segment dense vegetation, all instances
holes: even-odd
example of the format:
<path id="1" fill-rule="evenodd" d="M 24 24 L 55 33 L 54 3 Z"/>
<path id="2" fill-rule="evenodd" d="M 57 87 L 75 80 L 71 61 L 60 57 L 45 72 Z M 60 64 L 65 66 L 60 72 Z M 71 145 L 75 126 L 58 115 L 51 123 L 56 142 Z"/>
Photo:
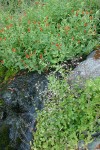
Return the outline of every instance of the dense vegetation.
<path id="1" fill-rule="evenodd" d="M 64 0 L 59 2 L 59 0 L 47 0 L 43 2 L 37 2 L 33 3 L 33 6 L 27 7 L 23 5 L 19 4 L 19 5 L 23 6 L 20 11 L 16 11 L 13 15 L 8 11 L 1 11 L 0 18 L 0 49 L 1 63 L 8 68 L 23 69 L 27 69 L 31 71 L 36 70 L 40 72 L 55 64 L 62 61 L 72 59 L 78 55 L 87 54 L 98 44 L 97 22 L 98 24 L 98 11 L 97 2 L 92 0 L 82 1 L 81 0 L 73 1 L 74 0 L 68 1 Z"/>
<path id="2" fill-rule="evenodd" d="M 52 93 L 49 97 L 48 93 L 46 96 L 46 100 L 45 107 L 43 111 L 38 113 L 38 117 L 37 122 L 38 120 L 37 127 L 37 132 L 33 134 L 35 135 L 34 142 L 33 150 L 36 148 L 36 150 L 52 150 L 64 150 L 66 149 L 71 150 L 77 148 L 77 144 L 79 140 L 83 140 L 87 143 L 91 141 L 91 135 L 96 132 L 100 131 L 100 124 L 99 126 L 100 121 L 99 116 L 100 118 L 100 94 L 99 96 L 100 90 L 100 78 L 99 78 L 95 80 L 91 80 L 86 83 L 84 90 L 80 90 L 80 87 L 76 90 L 72 91 L 66 82 L 66 77 L 62 80 L 60 80 L 56 79 L 54 75 L 50 75 L 49 78 L 50 83 L 49 84 L 49 93 Z"/>
<path id="3" fill-rule="evenodd" d="M 18 71 L 26 69 L 29 71 L 37 71 L 40 73 L 45 71 L 52 67 L 57 66 L 59 62 L 67 61 L 73 59 L 78 56 L 88 55 L 93 49 L 99 45 L 99 0 L 39 0 L 35 1 L 29 0 L 10 0 L 5 1 L 1 0 L 0 11 L 0 68 L 1 66 L 0 77 L 1 77 L 0 82 L 3 80 L 7 80 L 18 72 Z M 38 116 L 37 131 L 34 138 L 34 143 L 32 146 L 32 150 L 44 150 L 42 149 L 51 150 L 65 150 L 68 146 L 68 150 L 75 148 L 79 139 L 83 139 L 88 142 L 91 138 L 91 133 L 92 133 L 99 129 L 99 117 L 100 113 L 99 109 L 100 78 L 95 80 L 91 80 L 87 82 L 85 87 L 81 90 L 71 91 L 65 79 L 66 77 L 62 80 L 57 80 L 54 76 L 50 75 L 48 79 L 50 80 L 48 92 L 53 94 L 50 97 L 46 94 L 46 101 L 44 110 L 42 112 L 38 112 Z"/>

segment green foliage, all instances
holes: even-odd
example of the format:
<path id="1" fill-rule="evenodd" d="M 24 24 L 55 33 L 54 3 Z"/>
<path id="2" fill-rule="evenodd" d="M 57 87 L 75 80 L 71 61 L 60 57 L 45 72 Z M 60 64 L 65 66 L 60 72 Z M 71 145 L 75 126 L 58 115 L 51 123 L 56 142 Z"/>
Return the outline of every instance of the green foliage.
<path id="1" fill-rule="evenodd" d="M 0 84 L 5 83 L 10 79 L 14 77 L 18 71 L 18 70 L 13 68 L 9 68 L 9 69 L 2 65 L 0 65 Z"/>
<path id="2" fill-rule="evenodd" d="M 84 89 L 76 91 L 71 91 L 70 88 L 67 83 L 65 77 L 63 80 L 59 80 L 55 78 L 52 74 L 49 78 L 50 84 L 49 82 L 49 86 L 47 98 L 45 103 L 45 107 L 42 112 L 38 112 L 37 126 L 37 130 L 36 133 L 32 133 L 34 134 L 34 144 L 32 145 L 32 149 L 35 150 L 61 150 L 69 149 L 74 150 L 77 146 L 77 142 L 80 140 L 84 140 L 88 143 L 91 139 L 91 134 L 95 132 L 100 130 L 100 125 L 99 127 L 100 119 L 99 121 L 100 113 L 100 78 L 94 79 L 96 80 L 88 80 L 84 88 Z"/>
<path id="3" fill-rule="evenodd" d="M 0 148 L 3 149 L 6 145 L 6 150 L 8 150 L 9 140 L 9 128 L 7 126 L 3 125 L 2 126 L 0 129 Z"/>
<path id="4" fill-rule="evenodd" d="M 21 8 L 21 13 L 16 12 L 12 15 L 8 12 L 1 11 L 0 20 L 1 20 L 0 27 L 0 49 L 1 63 L 8 68 L 27 69 L 31 71 L 36 70 L 40 72 L 56 63 L 73 58 L 77 55 L 88 54 L 98 42 L 97 37 L 97 17 L 96 12 L 98 11 L 98 7 L 95 0 L 90 0 L 85 1 L 79 0 L 75 0 L 77 1 L 72 0 L 68 1 L 64 0 L 59 2 L 59 0 L 47 0 L 43 2 L 41 1 L 34 2 L 31 7 L 27 7 L 23 4 Z"/>

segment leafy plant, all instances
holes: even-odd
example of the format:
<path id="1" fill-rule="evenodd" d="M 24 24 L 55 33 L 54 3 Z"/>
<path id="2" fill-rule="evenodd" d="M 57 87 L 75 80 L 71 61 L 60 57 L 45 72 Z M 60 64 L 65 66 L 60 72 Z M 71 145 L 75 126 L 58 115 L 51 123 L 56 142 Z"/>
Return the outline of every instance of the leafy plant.
<path id="1" fill-rule="evenodd" d="M 45 104 L 45 108 L 40 112 L 38 112 L 37 126 L 37 130 L 36 133 L 33 133 L 34 137 L 34 144 L 32 145 L 32 149 L 41 150 L 59 150 L 72 149 L 70 150 L 77 148 L 77 143 L 79 140 L 83 140 L 87 142 L 86 143 L 91 141 L 91 134 L 95 132 L 100 130 L 100 125 L 99 127 L 100 119 L 99 121 L 100 113 L 100 102 L 99 98 L 100 88 L 100 78 L 94 79 L 96 80 L 88 80 L 84 88 L 84 89 L 76 91 L 71 91 L 70 88 L 67 83 L 65 77 L 63 80 L 59 80 L 54 77 L 54 76 L 50 75 L 49 80 L 50 81 L 49 85 L 49 89 L 47 97 Z"/>
<path id="2" fill-rule="evenodd" d="M 72 59 L 78 55 L 87 54 L 93 49 L 93 47 L 97 45 L 98 41 L 97 37 L 98 37 L 96 26 L 97 22 L 97 17 L 96 13 L 99 6 L 93 7 L 92 2 L 96 4 L 93 0 L 89 1 L 73 0 L 69 1 L 64 0 L 59 2 L 59 0 L 48 0 L 43 2 L 41 1 L 35 1 L 31 7 L 27 7 L 23 5 L 23 9 L 21 9 L 21 13 L 16 12 L 12 15 L 8 12 L 2 11 L 0 17 L 1 22 L 0 25 L 0 49 L 1 63 L 8 68 L 26 69 L 26 68 L 30 71 L 36 70 L 39 72 L 43 71 L 54 64 L 67 60 Z"/>

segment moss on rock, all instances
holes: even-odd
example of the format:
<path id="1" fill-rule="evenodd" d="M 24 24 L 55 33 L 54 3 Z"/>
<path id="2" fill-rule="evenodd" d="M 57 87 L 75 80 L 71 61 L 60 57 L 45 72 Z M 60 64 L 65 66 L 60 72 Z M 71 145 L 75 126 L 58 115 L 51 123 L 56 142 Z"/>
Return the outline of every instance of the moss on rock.
<path id="1" fill-rule="evenodd" d="M 11 79 L 15 76 L 18 71 L 17 69 L 11 68 L 7 69 L 5 66 L 1 65 L 0 66 L 0 88 L 4 85 Z"/>
<path id="2" fill-rule="evenodd" d="M 10 150 L 8 149 L 9 145 L 9 127 L 7 125 L 3 124 L 1 124 L 0 127 L 0 148 L 3 150 Z"/>

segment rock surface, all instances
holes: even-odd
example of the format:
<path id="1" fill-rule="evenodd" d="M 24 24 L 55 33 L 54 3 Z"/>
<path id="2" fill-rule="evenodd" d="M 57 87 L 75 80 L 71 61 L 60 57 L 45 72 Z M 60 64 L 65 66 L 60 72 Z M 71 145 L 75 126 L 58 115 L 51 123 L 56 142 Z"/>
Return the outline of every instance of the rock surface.
<path id="1" fill-rule="evenodd" d="M 32 73 L 28 73 L 22 76 L 19 76 L 14 79 L 7 87 L 1 95 L 1 99 L 5 100 L 4 101 L 5 107 L 5 113 L 4 111 L 5 116 L 2 117 L 3 122 L 3 126 L 4 124 L 9 126 L 9 137 L 10 141 L 9 146 L 10 144 L 10 149 L 17 150 L 30 150 L 30 146 L 29 144 L 33 137 L 32 136 L 32 131 L 35 131 L 36 129 L 36 115 L 37 115 L 36 111 L 37 109 L 40 110 L 43 108 L 43 93 L 45 89 L 47 86 L 47 80 L 45 75 L 43 74 L 40 75 L 40 74 L 33 72 Z"/>
<path id="2" fill-rule="evenodd" d="M 88 150 L 100 150 L 100 147 L 97 146 L 100 145 L 100 137 L 98 138 L 97 138 L 92 142 L 88 144 Z"/>
<path id="3" fill-rule="evenodd" d="M 78 86 L 82 87 L 87 79 L 92 78 L 100 77 L 100 50 L 96 50 L 98 51 L 93 51 L 87 58 L 87 59 L 79 64 L 70 74 L 68 80 L 68 82 L 71 86 L 77 84 L 75 85 L 80 85 Z"/>

